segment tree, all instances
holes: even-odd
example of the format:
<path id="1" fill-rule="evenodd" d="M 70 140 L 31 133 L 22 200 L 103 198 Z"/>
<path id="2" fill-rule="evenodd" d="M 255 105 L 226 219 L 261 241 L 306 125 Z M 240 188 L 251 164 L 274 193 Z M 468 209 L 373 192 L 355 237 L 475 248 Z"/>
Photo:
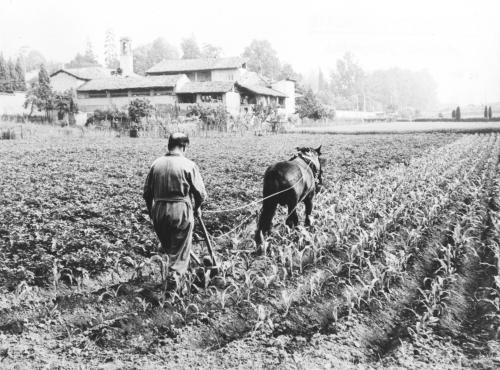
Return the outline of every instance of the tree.
<path id="1" fill-rule="evenodd" d="M 211 44 L 204 44 L 201 51 L 201 57 L 206 58 L 219 58 L 222 53 L 222 48 Z"/>
<path id="2" fill-rule="evenodd" d="M 94 53 L 92 44 L 88 39 L 87 43 L 86 48 L 84 55 L 85 59 L 94 64 L 98 64 L 96 57 Z"/>
<path id="3" fill-rule="evenodd" d="M 148 99 L 144 98 L 138 98 L 131 100 L 128 106 L 128 114 L 131 120 L 137 124 L 141 123 L 140 122 L 141 118 L 149 116 L 154 110 L 154 107 Z"/>
<path id="4" fill-rule="evenodd" d="M 328 83 L 325 78 L 321 69 L 319 69 L 318 76 L 318 92 L 325 91 L 329 89 Z"/>
<path id="5" fill-rule="evenodd" d="M 484 113 L 483 115 L 486 120 L 488 117 L 488 107 L 486 106 L 484 106 Z"/>
<path id="6" fill-rule="evenodd" d="M 67 68 L 79 68 L 86 67 L 95 66 L 96 64 L 95 60 L 91 59 L 90 59 L 84 55 L 77 53 L 76 55 L 69 63 L 65 64 L 66 69 Z"/>
<path id="7" fill-rule="evenodd" d="M 492 119 L 492 110 L 491 106 L 489 106 L 488 113 L 488 118 L 491 119 Z"/>
<path id="8" fill-rule="evenodd" d="M 367 74 L 364 83 L 364 92 L 366 100 L 386 107 L 390 105 L 394 106 L 398 109 L 404 109 L 409 108 L 421 110 L 432 108 L 436 105 L 437 97 L 436 95 L 437 85 L 435 81 L 427 71 L 414 71 L 397 68 L 393 68 L 385 70 L 377 70 Z"/>
<path id="9" fill-rule="evenodd" d="M 20 57 L 16 61 L 15 67 L 16 79 L 16 90 L 23 91 L 27 90 L 26 89 L 26 84 L 24 68 L 23 68 Z"/>
<path id="10" fill-rule="evenodd" d="M 460 108 L 458 105 L 455 111 L 455 118 L 458 122 L 461 118 L 461 113 Z"/>
<path id="11" fill-rule="evenodd" d="M 74 120 L 74 114 L 78 112 L 78 107 L 76 102 L 76 98 L 74 90 L 69 90 L 62 93 L 58 93 L 54 95 L 53 107 L 57 110 L 58 114 L 58 119 L 61 120 L 68 114 L 70 121 Z M 71 124 L 75 122 L 70 122 Z"/>
<path id="12" fill-rule="evenodd" d="M 451 113 L 452 119 L 456 119 L 456 111 L 454 110 L 452 110 L 452 115 Z"/>
<path id="13" fill-rule="evenodd" d="M 94 66 L 98 65 L 98 63 L 95 56 L 92 47 L 92 45 L 89 40 L 87 43 L 86 49 L 83 55 L 79 53 L 77 53 L 75 57 L 70 62 L 65 65 L 66 68 L 78 68 Z"/>
<path id="14" fill-rule="evenodd" d="M 275 79 L 280 75 L 281 65 L 276 52 L 272 47 L 269 41 L 265 40 L 253 40 L 250 45 L 245 48 L 242 56 L 247 59 L 247 67 L 250 71 L 254 71 L 272 79 Z"/>
<path id="15" fill-rule="evenodd" d="M 194 36 L 189 37 L 191 38 L 186 38 L 182 40 L 181 47 L 183 53 L 182 58 L 183 59 L 189 59 L 200 58 L 201 56 L 201 52 L 196 40 Z"/>
<path id="16" fill-rule="evenodd" d="M 175 59 L 179 59 L 179 54 L 178 49 L 163 38 L 157 38 L 152 43 L 140 46 L 133 51 L 134 68 L 134 72 L 138 74 L 144 75 L 149 68 L 163 60 Z"/>
<path id="17" fill-rule="evenodd" d="M 8 72 L 7 71 L 7 65 L 5 60 L 2 54 L 0 54 L 0 83 L 6 83 L 7 79 Z"/>
<path id="18" fill-rule="evenodd" d="M 114 33 L 112 29 L 107 29 L 105 36 L 104 48 L 105 60 L 105 64 L 107 68 L 113 69 L 117 69 L 119 66 L 119 62 L 117 54 L 117 46 Z"/>
<path id="19" fill-rule="evenodd" d="M 301 75 L 295 71 L 291 65 L 287 63 L 286 63 L 281 66 L 281 67 L 280 71 L 277 77 L 278 80 L 291 79 L 298 82 L 302 80 L 303 79 Z"/>
<path id="20" fill-rule="evenodd" d="M 352 54 L 346 53 L 343 58 L 337 61 L 337 70 L 331 74 L 331 84 L 332 90 L 335 96 L 343 98 L 350 101 L 359 109 L 359 103 L 365 92 L 364 85 L 365 79 L 365 75 L 362 69 L 354 60 Z"/>
<path id="21" fill-rule="evenodd" d="M 38 69 L 42 64 L 47 65 L 47 61 L 46 59 L 39 51 L 35 50 L 31 50 L 25 54 L 24 55 L 24 51 L 21 55 L 22 62 L 24 63 L 25 69 L 28 72 Z"/>
<path id="22" fill-rule="evenodd" d="M 28 90 L 25 101 L 24 106 L 26 108 L 30 107 L 30 117 L 33 112 L 35 106 L 39 111 L 45 111 L 47 120 L 50 120 L 50 112 L 54 107 L 54 94 L 50 85 L 50 80 L 46 69 L 42 63 L 38 76 L 38 82 L 33 84 L 33 86 Z"/>
<path id="23" fill-rule="evenodd" d="M 301 118 L 305 117 L 315 119 L 320 119 L 326 116 L 327 113 L 325 107 L 321 104 L 312 90 L 313 89 L 309 89 L 304 95 L 303 97 L 297 100 L 297 112 Z"/>

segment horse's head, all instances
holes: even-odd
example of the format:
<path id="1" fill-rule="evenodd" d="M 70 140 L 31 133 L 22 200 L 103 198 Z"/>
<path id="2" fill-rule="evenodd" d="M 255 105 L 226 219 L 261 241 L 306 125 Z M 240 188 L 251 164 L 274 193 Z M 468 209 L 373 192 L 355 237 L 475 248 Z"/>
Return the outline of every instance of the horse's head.
<path id="1" fill-rule="evenodd" d="M 322 177 L 323 171 L 323 167 L 326 163 L 326 159 L 321 156 L 321 144 L 318 148 L 306 147 L 297 147 L 298 154 L 304 158 L 309 160 L 312 168 L 315 175 L 316 183 L 316 192 L 318 192 L 323 184 Z"/>

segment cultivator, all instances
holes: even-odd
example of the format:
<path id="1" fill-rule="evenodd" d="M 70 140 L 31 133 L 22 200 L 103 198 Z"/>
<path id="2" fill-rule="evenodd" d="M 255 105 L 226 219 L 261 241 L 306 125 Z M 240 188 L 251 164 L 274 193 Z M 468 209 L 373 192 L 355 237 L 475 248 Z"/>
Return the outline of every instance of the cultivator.
<path id="1" fill-rule="evenodd" d="M 205 242 L 209 253 L 210 259 L 206 259 L 200 260 L 198 256 L 191 250 L 191 257 L 194 262 L 199 266 L 205 267 L 206 269 L 210 269 L 214 271 L 215 274 L 219 269 L 219 265 L 216 259 L 214 252 L 213 247 L 210 236 L 207 230 L 203 220 L 201 217 L 197 216 L 197 219 L 201 227 L 203 234 L 204 239 L 200 240 Z"/>

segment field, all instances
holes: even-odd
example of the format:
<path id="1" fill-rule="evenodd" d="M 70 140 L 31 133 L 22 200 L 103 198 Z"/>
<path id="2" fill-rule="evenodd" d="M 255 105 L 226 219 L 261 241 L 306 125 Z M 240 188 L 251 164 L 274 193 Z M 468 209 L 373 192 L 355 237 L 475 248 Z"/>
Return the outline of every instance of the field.
<path id="1" fill-rule="evenodd" d="M 352 124 L 352 123 L 332 122 L 335 124 L 328 124 L 292 127 L 288 131 L 292 133 L 318 133 L 323 134 L 327 133 L 336 134 L 376 134 L 409 133 L 474 133 L 481 132 L 485 133 L 492 132 L 500 132 L 500 122 L 492 122 L 384 122 L 362 123 Z"/>
<path id="2" fill-rule="evenodd" d="M 166 151 L 166 140 L 83 136 L 72 133 L 50 138 L 0 141 L 0 368 L 132 368 L 340 368 L 498 368 L 500 364 L 500 212 L 499 134 L 294 135 L 193 138 L 188 156 L 198 162 L 210 197 L 203 214 L 223 264 L 221 274 L 213 278 L 198 268 L 174 292 L 165 292 L 156 240 L 142 200 L 142 187 L 150 163 Z M 313 229 L 288 230 L 283 224 L 285 211 L 278 213 L 266 256 L 256 256 L 252 239 L 258 205 L 227 212 L 260 198 L 263 171 L 270 163 L 290 157 L 296 146 L 317 146 L 322 144 L 327 160 L 323 190 L 316 196 Z M 196 252 L 202 254 L 202 243 L 196 242 Z"/>

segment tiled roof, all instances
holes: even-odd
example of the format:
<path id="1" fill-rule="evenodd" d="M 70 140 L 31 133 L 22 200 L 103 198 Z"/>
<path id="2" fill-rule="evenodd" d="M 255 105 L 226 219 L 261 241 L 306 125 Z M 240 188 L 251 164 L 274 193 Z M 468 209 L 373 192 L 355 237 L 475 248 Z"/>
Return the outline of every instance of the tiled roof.
<path id="1" fill-rule="evenodd" d="M 255 85 L 261 85 L 265 86 L 270 84 L 271 81 L 267 78 L 257 73 L 258 72 L 250 71 L 247 70 L 238 78 L 238 82 L 242 84 Z"/>
<path id="2" fill-rule="evenodd" d="M 93 91 L 116 90 L 150 88 L 161 87 L 174 87 L 182 76 L 183 75 L 171 75 L 167 76 L 162 76 L 130 77 L 116 76 L 91 80 L 77 89 L 79 91 Z"/>
<path id="3" fill-rule="evenodd" d="M 227 69 L 240 68 L 246 61 L 245 59 L 238 57 L 230 57 L 226 58 L 210 58 L 188 59 L 165 60 L 157 64 L 146 71 L 147 74 L 156 73 L 166 73 L 195 71 L 208 70 Z"/>
<path id="4" fill-rule="evenodd" d="M 282 97 L 286 97 L 288 96 L 281 92 L 274 89 L 259 85 L 254 85 L 238 83 L 238 84 L 241 88 L 246 89 L 256 94 L 261 95 L 271 96 Z"/>
<path id="5" fill-rule="evenodd" d="M 188 93 L 224 93 L 229 91 L 233 89 L 234 85 L 234 81 L 208 81 L 204 82 L 188 82 L 182 85 L 178 88 L 176 92 L 177 94 Z"/>
<path id="6" fill-rule="evenodd" d="M 99 66 L 91 66 L 93 67 L 71 68 L 64 68 L 60 69 L 53 73 L 50 77 L 52 77 L 57 74 L 63 72 L 71 75 L 79 79 L 86 80 L 90 80 L 99 78 L 103 78 L 111 76 L 111 69 L 106 68 Z"/>

